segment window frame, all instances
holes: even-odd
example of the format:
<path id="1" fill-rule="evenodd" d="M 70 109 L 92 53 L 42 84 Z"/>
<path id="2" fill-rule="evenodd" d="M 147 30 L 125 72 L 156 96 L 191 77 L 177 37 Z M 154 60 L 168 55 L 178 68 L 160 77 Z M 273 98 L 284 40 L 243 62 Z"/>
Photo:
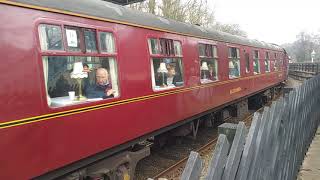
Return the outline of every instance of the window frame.
<path id="1" fill-rule="evenodd" d="M 151 84 L 151 88 L 153 91 L 154 92 L 159 92 L 171 90 L 180 89 L 185 87 L 186 86 L 185 81 L 185 70 L 183 60 L 183 45 L 182 40 L 174 37 L 169 36 L 152 35 L 148 35 L 147 37 L 146 35 L 146 40 L 147 52 L 149 57 L 150 67 L 151 76 L 150 77 Z M 180 68 L 181 73 L 181 77 L 183 81 L 183 85 L 182 86 L 163 88 L 156 88 L 154 67 L 153 60 L 156 59 L 164 59 L 162 58 L 167 58 L 180 59 L 181 63 L 181 70 Z M 174 42 L 179 42 L 181 46 L 181 56 L 171 55 L 167 55 L 161 54 L 160 49 L 160 39 L 166 39 L 173 40 L 173 45 L 174 47 Z M 157 39 L 157 42 L 158 50 L 157 54 L 152 54 L 152 49 L 150 49 L 149 43 L 149 39 Z"/>
<path id="2" fill-rule="evenodd" d="M 67 25 L 63 24 L 63 31 L 65 39 L 64 41 L 65 45 L 65 51 L 67 52 L 74 53 L 78 53 L 80 52 L 85 53 L 86 51 L 85 52 L 85 47 L 84 36 L 83 29 L 82 27 L 72 26 Z M 68 49 L 69 45 L 68 47 L 67 37 L 66 30 L 69 29 L 74 30 L 78 29 L 79 31 L 79 51 L 72 51 Z"/>
<path id="3" fill-rule="evenodd" d="M 253 54 L 252 56 L 253 58 L 253 73 L 254 75 L 258 75 L 261 74 L 261 67 L 260 56 L 261 58 L 260 54 L 261 54 L 259 49 L 254 49 L 252 50 Z M 254 63 L 255 65 L 256 61 L 258 61 L 258 72 L 255 72 L 255 68 Z M 258 57 L 256 57 L 256 50 L 258 53 Z"/>
<path id="4" fill-rule="evenodd" d="M 270 52 L 269 51 L 265 51 L 265 62 L 264 63 L 265 67 L 265 71 L 266 73 L 270 73 L 271 72 L 271 68 L 270 65 L 271 67 L 270 58 Z M 266 61 L 268 65 L 268 70 L 266 67 Z"/>
<path id="5" fill-rule="evenodd" d="M 282 66 L 283 66 L 281 62 L 280 56 L 280 52 L 276 51 L 275 50 L 274 55 L 275 67 L 275 71 L 279 72 L 282 71 Z"/>
<path id="6" fill-rule="evenodd" d="M 251 66 L 252 62 L 250 60 L 250 51 L 248 51 L 245 49 L 243 50 L 244 56 L 245 69 L 245 73 L 248 74 L 252 73 L 251 72 Z M 248 59 L 248 63 L 247 61 Z M 248 68 L 247 66 L 248 64 Z"/>
<path id="7" fill-rule="evenodd" d="M 204 42 L 200 41 L 197 43 L 198 51 L 199 71 L 200 69 L 199 73 L 200 76 L 199 77 L 200 84 L 204 84 L 213 83 L 220 81 L 219 74 L 219 53 L 217 43 L 208 42 Z M 201 62 L 203 59 L 208 60 L 213 60 L 217 67 L 215 68 L 216 74 L 215 78 L 217 79 L 215 80 L 202 81 L 201 76 L 201 66 L 202 66 Z M 210 45 L 212 48 L 212 57 L 206 56 L 201 56 L 200 53 L 200 45 Z"/>
<path id="8" fill-rule="evenodd" d="M 87 28 L 83 28 L 83 32 L 84 44 L 84 49 L 86 54 L 91 54 L 89 53 L 96 54 L 98 53 L 99 54 L 101 53 L 102 55 L 102 52 L 100 48 L 100 42 L 98 42 L 98 39 L 100 39 L 99 32 L 97 29 Z M 84 31 L 87 29 L 94 30 L 95 34 L 96 43 L 95 41 L 96 47 L 96 52 L 87 52 L 86 41 L 84 35 Z"/>
<path id="9" fill-rule="evenodd" d="M 66 52 L 65 42 L 65 38 L 66 39 L 63 31 L 64 29 L 62 24 L 55 22 L 51 22 L 53 23 L 49 22 L 45 21 L 46 22 L 40 22 L 36 23 L 35 30 L 36 37 L 37 41 L 37 48 L 38 52 L 55 53 L 55 54 L 58 53 L 62 53 Z M 39 33 L 40 35 L 40 31 L 39 29 L 40 25 L 44 25 L 42 24 L 47 25 L 51 25 L 60 27 L 61 31 L 62 41 L 62 46 L 63 46 L 62 50 L 42 50 L 40 40 L 41 42 L 40 38 Z"/>
<path id="10" fill-rule="evenodd" d="M 35 26 L 34 33 L 36 37 L 36 44 L 38 52 L 37 51 L 38 60 L 40 68 L 41 75 L 42 93 L 45 95 L 44 100 L 45 107 L 46 107 L 52 110 L 55 109 L 73 109 L 78 107 L 89 106 L 93 104 L 99 104 L 111 101 L 115 101 L 121 98 L 121 69 L 118 61 L 119 57 L 118 48 L 117 35 L 111 27 L 94 26 L 86 24 L 78 23 L 74 23 L 66 21 L 52 20 L 43 19 L 36 21 Z M 70 56 L 93 57 L 100 57 L 113 58 L 116 65 L 117 71 L 117 75 L 116 73 L 118 84 L 118 96 L 111 98 L 104 99 L 97 101 L 92 102 L 88 101 L 81 103 L 72 104 L 64 106 L 58 107 L 54 107 L 50 106 L 47 97 L 49 97 L 46 87 L 45 83 L 44 70 L 44 66 L 42 57 L 46 56 Z M 41 48 L 39 32 L 39 28 L 41 24 L 58 26 L 61 28 L 63 44 L 63 50 L 42 50 Z M 67 41 L 65 31 L 65 26 L 70 27 L 76 27 L 82 29 L 81 32 L 80 43 L 80 47 L 82 46 L 78 52 L 68 51 L 67 48 Z M 107 32 L 112 34 L 113 36 L 115 51 L 114 53 L 102 53 L 100 46 L 100 41 L 99 32 Z M 81 40 L 84 44 L 84 29 L 88 29 L 95 30 L 96 34 L 95 39 L 96 37 L 96 42 L 97 52 L 86 52 L 85 44 L 81 45 Z"/>
<path id="11" fill-rule="evenodd" d="M 241 50 L 239 46 L 227 46 L 228 50 L 227 53 L 228 53 L 228 63 L 227 68 L 228 66 L 228 79 L 235 79 L 240 78 L 242 77 L 241 70 L 241 56 L 240 54 Z M 230 67 L 229 69 L 230 60 L 233 61 L 234 59 L 238 61 L 239 67 L 239 76 L 235 77 L 230 77 Z M 232 51 L 230 54 L 230 49 L 232 48 L 235 48 L 236 49 L 236 53 L 237 57 L 235 58 L 236 57 L 232 57 L 232 55 Z M 231 55 L 230 57 L 229 55 L 230 55 Z"/>

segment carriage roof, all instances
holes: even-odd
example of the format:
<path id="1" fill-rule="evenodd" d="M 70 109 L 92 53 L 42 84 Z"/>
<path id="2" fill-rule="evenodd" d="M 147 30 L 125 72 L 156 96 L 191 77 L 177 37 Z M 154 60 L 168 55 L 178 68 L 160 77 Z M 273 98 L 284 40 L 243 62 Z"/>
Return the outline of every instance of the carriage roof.
<path id="1" fill-rule="evenodd" d="M 107 20 L 107 21 L 125 24 L 146 28 L 169 32 L 207 39 L 251 46 L 261 48 L 276 50 L 283 50 L 280 46 L 246 38 L 229 34 L 227 33 L 205 28 L 199 26 L 168 19 L 150 14 L 137 11 L 124 6 L 122 6 L 100 0 L 40 0 L 10 0 L 8 3 L 39 9 L 61 13 L 75 15 L 82 15 L 83 17 L 96 18 L 100 20 Z"/>

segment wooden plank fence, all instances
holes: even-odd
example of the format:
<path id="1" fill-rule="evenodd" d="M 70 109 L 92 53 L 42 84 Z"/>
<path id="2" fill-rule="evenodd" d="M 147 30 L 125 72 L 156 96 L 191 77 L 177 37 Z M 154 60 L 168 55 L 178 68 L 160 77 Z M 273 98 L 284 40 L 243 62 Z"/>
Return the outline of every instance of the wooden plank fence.
<path id="1" fill-rule="evenodd" d="M 243 122 L 238 123 L 235 135 L 231 143 L 225 134 L 220 134 L 211 160 L 209 165 L 208 172 L 205 176 L 205 180 L 295 180 L 308 148 L 318 127 L 320 118 L 320 75 L 307 81 L 301 86 L 293 90 L 287 95 L 272 103 L 271 107 L 266 107 L 262 113 L 256 112 L 253 117 L 253 121 L 249 130 L 247 130 Z M 191 152 L 188 161 L 181 178 L 183 180 L 196 180 L 200 178 L 202 169 L 202 160 L 197 152 Z"/>

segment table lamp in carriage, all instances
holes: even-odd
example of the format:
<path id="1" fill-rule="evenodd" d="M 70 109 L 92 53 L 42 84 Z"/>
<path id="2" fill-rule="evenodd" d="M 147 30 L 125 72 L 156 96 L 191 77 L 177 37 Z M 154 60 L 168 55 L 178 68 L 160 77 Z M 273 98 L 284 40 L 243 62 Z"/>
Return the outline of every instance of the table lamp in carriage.
<path id="1" fill-rule="evenodd" d="M 78 99 L 79 101 L 87 99 L 82 95 L 82 79 L 84 78 L 88 78 L 88 76 L 87 72 L 83 72 L 83 66 L 82 62 L 76 62 L 74 63 L 73 72 L 71 72 L 71 78 L 76 79 L 78 84 L 79 90 L 79 94 Z"/>
<path id="2" fill-rule="evenodd" d="M 159 86 L 164 87 L 166 86 L 165 82 L 165 78 L 164 77 L 167 72 L 168 74 L 168 71 L 166 67 L 166 63 L 162 62 L 161 64 L 160 62 L 160 66 L 157 71 L 161 76 L 160 79 L 161 77 L 161 85 Z"/>
<path id="3" fill-rule="evenodd" d="M 201 72 L 201 78 L 203 79 L 207 79 L 206 74 L 206 72 L 210 71 L 209 70 L 209 66 L 208 68 L 207 62 L 202 62 L 202 64 L 200 68 Z"/>

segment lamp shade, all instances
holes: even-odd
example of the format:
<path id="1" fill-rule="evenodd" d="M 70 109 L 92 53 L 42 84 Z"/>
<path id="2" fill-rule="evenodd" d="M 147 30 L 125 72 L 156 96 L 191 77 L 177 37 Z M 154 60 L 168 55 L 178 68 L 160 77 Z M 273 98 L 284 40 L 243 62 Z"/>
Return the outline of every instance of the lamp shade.
<path id="1" fill-rule="evenodd" d="M 166 64 L 162 62 L 161 64 L 160 62 L 160 66 L 157 71 L 159 73 L 168 73 L 168 71 L 166 67 Z"/>
<path id="2" fill-rule="evenodd" d="M 83 66 L 82 62 L 76 62 L 74 63 L 73 72 L 71 74 L 71 78 L 87 78 L 88 76 L 87 72 L 83 72 Z"/>
<path id="3" fill-rule="evenodd" d="M 233 69 L 234 67 L 233 62 L 231 61 L 229 61 L 229 69 Z"/>
<path id="4" fill-rule="evenodd" d="M 202 64 L 200 70 L 209 70 L 207 63 L 208 62 L 202 62 Z"/>

